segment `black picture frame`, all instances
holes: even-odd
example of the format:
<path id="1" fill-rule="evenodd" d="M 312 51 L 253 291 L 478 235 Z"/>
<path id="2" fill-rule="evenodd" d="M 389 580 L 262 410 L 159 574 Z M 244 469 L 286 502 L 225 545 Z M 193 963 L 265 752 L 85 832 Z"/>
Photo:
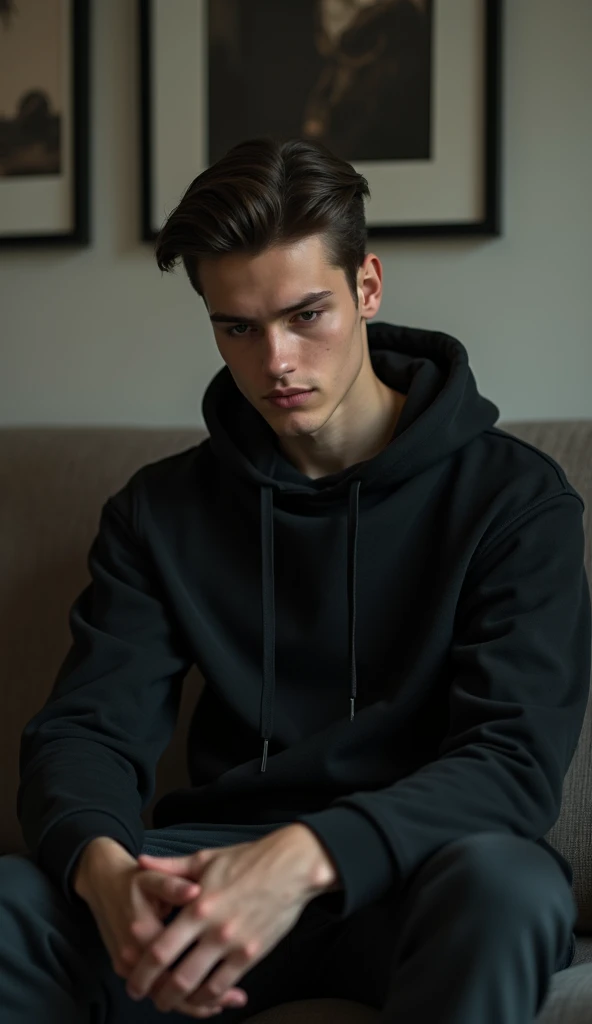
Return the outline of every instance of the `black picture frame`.
<path id="1" fill-rule="evenodd" d="M 44 246 L 61 247 L 89 245 L 91 238 L 90 209 L 90 145 L 91 141 L 90 120 L 90 0 L 71 0 L 68 34 L 70 40 L 71 82 L 72 86 L 70 100 L 71 122 L 71 193 L 72 226 L 70 230 L 45 233 L 34 228 L 30 233 L 3 233 L 0 219 L 0 248 L 20 248 Z"/>
<path id="2" fill-rule="evenodd" d="M 141 235 L 142 241 L 154 241 L 158 233 L 151 225 L 151 211 L 153 199 L 154 180 L 152 162 L 153 127 L 152 122 L 152 57 L 154 30 L 149 0 L 138 0 L 139 58 L 140 133 L 140 164 L 141 182 L 140 201 Z"/>
<path id="3" fill-rule="evenodd" d="M 480 101 L 480 115 L 482 119 L 481 151 L 482 174 L 480 185 L 482 197 L 482 208 L 480 215 L 471 220 L 450 219 L 437 222 L 385 223 L 368 223 L 368 237 L 408 238 L 493 237 L 502 235 L 502 185 L 501 181 L 502 145 L 503 0 L 479 0 L 483 7 L 482 95 Z M 158 187 L 154 165 L 154 148 L 157 143 L 153 112 L 155 83 L 153 62 L 156 46 L 153 6 L 159 0 L 138 0 L 140 67 L 140 89 L 141 237 L 143 241 L 155 241 L 158 231 L 153 215 L 155 197 Z M 185 187 L 205 167 L 194 168 L 192 175 L 185 180 Z M 180 199 L 182 193 L 177 190 L 175 198 Z M 365 173 L 363 164 L 356 168 Z"/>

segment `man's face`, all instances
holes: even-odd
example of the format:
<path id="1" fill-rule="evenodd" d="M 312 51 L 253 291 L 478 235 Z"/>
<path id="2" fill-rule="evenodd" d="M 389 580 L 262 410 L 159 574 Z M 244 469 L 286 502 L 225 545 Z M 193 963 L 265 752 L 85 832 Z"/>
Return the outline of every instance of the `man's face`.
<path id="1" fill-rule="evenodd" d="M 212 320 L 217 347 L 239 390 L 261 414 L 279 436 L 292 437 L 314 433 L 325 425 L 357 379 L 363 364 L 366 319 L 375 314 L 363 310 L 363 290 L 359 288 L 360 309 L 356 310 L 343 270 L 333 268 L 324 262 L 321 235 L 313 235 L 286 247 L 273 247 L 256 257 L 238 253 L 200 260 L 199 273 L 207 308 Z M 287 408 L 276 405 L 266 397 L 272 389 L 313 389 L 303 403 Z M 305 296 L 320 292 L 332 293 L 314 301 L 309 299 L 299 310 L 281 314 L 277 311 L 301 302 Z M 215 319 L 220 314 L 229 314 L 233 320 L 221 323 Z"/>

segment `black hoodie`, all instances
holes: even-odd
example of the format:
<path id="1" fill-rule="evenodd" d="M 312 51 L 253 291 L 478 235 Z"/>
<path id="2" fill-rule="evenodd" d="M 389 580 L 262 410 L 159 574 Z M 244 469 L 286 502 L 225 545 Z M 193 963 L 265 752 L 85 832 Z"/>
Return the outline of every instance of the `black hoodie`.
<path id="1" fill-rule="evenodd" d="M 380 379 L 408 396 L 392 440 L 377 456 L 316 480 L 302 475 L 281 453 L 275 433 L 238 390 L 227 367 L 215 375 L 204 396 L 203 412 L 210 436 L 200 444 L 142 467 L 104 506 L 88 560 L 92 581 L 74 602 L 69 617 L 73 640 L 48 701 L 23 730 L 18 812 L 27 844 L 70 899 L 72 866 L 85 843 L 97 835 L 111 836 L 137 856 L 144 840 L 141 811 L 153 795 L 155 766 L 175 726 L 183 678 L 196 662 L 206 683 L 190 728 L 188 750 L 191 786 L 168 794 L 155 806 L 154 825 L 303 822 L 313 830 L 336 864 L 344 890 L 319 897 L 341 918 L 407 882 L 416 869 L 445 844 L 475 832 L 496 831 L 541 841 L 559 816 L 563 780 L 578 741 L 588 696 L 591 640 L 590 596 L 584 567 L 583 504 L 558 464 L 537 449 L 494 427 L 499 409 L 478 393 L 463 344 L 445 334 L 375 322 L 367 326 L 372 365 Z M 569 880 L 571 867 L 553 850 Z"/>

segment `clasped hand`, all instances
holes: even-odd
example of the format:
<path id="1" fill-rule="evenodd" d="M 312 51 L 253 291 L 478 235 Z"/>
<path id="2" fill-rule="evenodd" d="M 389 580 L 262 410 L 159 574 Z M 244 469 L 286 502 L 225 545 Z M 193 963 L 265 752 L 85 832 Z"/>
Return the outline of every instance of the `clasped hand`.
<path id="1" fill-rule="evenodd" d="M 127 976 L 127 991 L 131 998 L 140 999 L 150 995 L 158 1009 L 164 1012 L 175 1010 L 197 1018 L 220 1012 L 220 999 L 248 971 L 268 954 L 293 927 L 306 905 L 318 892 L 311 882 L 318 859 L 314 846 L 300 830 L 304 826 L 290 825 L 256 840 L 227 847 L 202 850 L 188 856 L 164 858 L 141 855 L 137 862 L 141 869 L 168 873 L 197 883 L 197 893 L 155 939 L 143 934 L 144 924 L 139 921 L 131 926 L 134 936 L 143 947 L 141 955 Z"/>

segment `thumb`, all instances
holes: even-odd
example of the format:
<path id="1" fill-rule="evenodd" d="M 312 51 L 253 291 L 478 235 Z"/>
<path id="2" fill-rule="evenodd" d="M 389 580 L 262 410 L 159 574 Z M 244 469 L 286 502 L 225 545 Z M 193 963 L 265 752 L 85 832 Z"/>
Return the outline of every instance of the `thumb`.
<path id="1" fill-rule="evenodd" d="M 187 905 L 200 892 L 200 886 L 179 877 L 171 877 L 159 872 L 149 870 L 137 872 L 133 880 L 130 891 L 131 901 L 131 921 L 129 925 L 130 934 L 142 946 L 154 940 L 164 929 L 161 918 L 174 907 Z M 158 906 L 151 906 L 151 899 L 157 900 Z"/>
<path id="2" fill-rule="evenodd" d="M 164 902 L 174 905 L 181 905 L 195 898 L 198 894 L 201 887 L 196 883 L 176 875 L 172 876 L 160 871 L 147 868 L 137 874 L 136 882 L 142 890 L 155 896 Z"/>
<path id="3" fill-rule="evenodd" d="M 155 870 L 188 878 L 198 877 L 202 869 L 215 854 L 215 850 L 202 849 L 197 853 L 186 856 L 172 857 L 163 857 L 140 854 L 138 858 L 138 865 L 142 868 Z"/>

